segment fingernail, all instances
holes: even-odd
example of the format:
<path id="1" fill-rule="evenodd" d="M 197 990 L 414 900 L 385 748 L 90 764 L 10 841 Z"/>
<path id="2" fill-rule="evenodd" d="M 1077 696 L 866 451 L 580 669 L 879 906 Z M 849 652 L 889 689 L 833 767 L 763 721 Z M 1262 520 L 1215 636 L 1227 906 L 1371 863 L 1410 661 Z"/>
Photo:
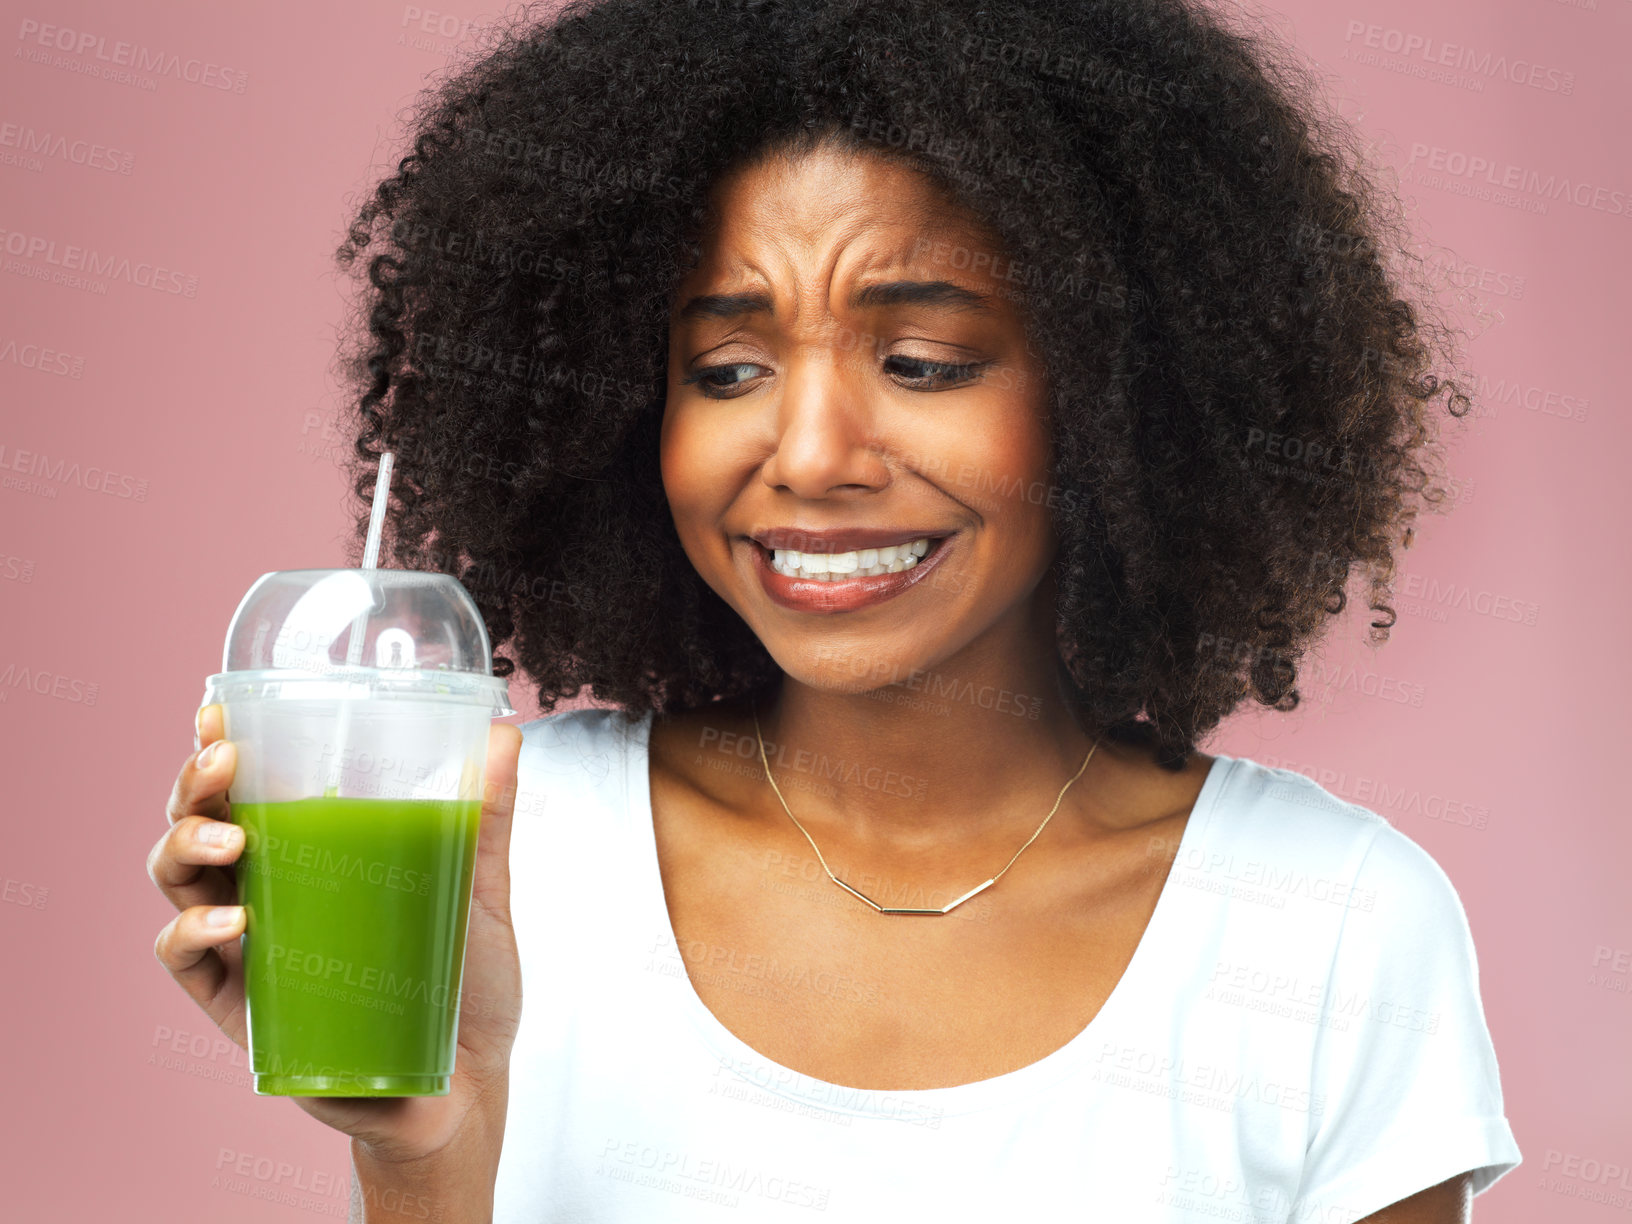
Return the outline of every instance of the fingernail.
<path id="1" fill-rule="evenodd" d="M 233 906 L 211 908 L 205 916 L 206 924 L 213 927 L 229 926 L 236 922 L 241 911 L 241 907 Z"/>
<path id="2" fill-rule="evenodd" d="M 236 843 L 241 835 L 241 830 L 237 825 L 223 821 L 213 821 L 200 827 L 197 834 L 199 842 L 214 846 L 228 846 Z"/>
<path id="3" fill-rule="evenodd" d="M 202 751 L 198 756 L 196 762 L 196 769 L 203 770 L 209 768 L 218 754 L 221 741 L 216 741 Z"/>
<path id="4" fill-rule="evenodd" d="M 195 745 L 202 743 L 202 716 L 205 708 L 201 706 L 195 714 Z"/>

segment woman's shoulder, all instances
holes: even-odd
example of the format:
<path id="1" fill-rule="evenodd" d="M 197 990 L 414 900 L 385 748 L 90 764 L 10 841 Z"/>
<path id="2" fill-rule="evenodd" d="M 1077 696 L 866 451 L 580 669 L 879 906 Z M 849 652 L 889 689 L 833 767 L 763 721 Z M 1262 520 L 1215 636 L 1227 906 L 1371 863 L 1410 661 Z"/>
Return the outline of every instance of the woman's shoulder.
<path id="1" fill-rule="evenodd" d="M 1188 867 L 1255 888 L 1275 897 L 1300 900 L 1326 912 L 1352 916 L 1347 927 L 1402 932 L 1427 927 L 1456 937 L 1465 934 L 1468 925 L 1461 900 L 1445 869 L 1419 842 L 1375 810 L 1344 799 L 1307 775 L 1243 758 L 1231 758 L 1229 784 L 1213 812 L 1205 849 Z"/>
<path id="2" fill-rule="evenodd" d="M 632 757 L 641 744 L 644 718 L 632 718 L 620 708 L 582 707 L 557 711 L 518 725 L 524 739 L 518 761 L 516 815 L 518 822 L 568 806 L 581 811 L 586 804 L 600 804 L 621 809 L 628 805 L 627 783 Z"/>
<path id="3" fill-rule="evenodd" d="M 632 716 L 622 709 L 603 707 L 580 707 L 553 712 L 518 725 L 523 735 L 522 763 L 554 770 L 568 769 L 593 771 L 610 766 L 613 759 L 627 752 L 638 735 L 646 716 Z"/>

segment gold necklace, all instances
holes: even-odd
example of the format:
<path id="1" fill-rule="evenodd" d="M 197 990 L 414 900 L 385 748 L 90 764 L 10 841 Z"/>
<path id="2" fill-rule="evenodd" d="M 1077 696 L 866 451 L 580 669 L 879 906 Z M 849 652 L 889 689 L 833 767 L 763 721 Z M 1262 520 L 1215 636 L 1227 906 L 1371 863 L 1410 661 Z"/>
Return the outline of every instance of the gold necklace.
<path id="1" fill-rule="evenodd" d="M 1028 840 L 998 873 L 942 908 L 902 908 L 882 906 L 834 875 L 812 838 L 788 807 L 771 774 L 755 707 L 752 712 L 762 761 L 767 778 L 786 812 L 810 844 L 829 879 L 838 886 L 866 903 L 879 913 L 901 915 L 944 915 L 959 905 L 993 885 L 1037 838 L 1059 807 L 1065 792 L 1083 772 L 1097 747 L 1099 741 L 1097 737 L 1079 769 L 1062 788 L 1051 810 Z"/>

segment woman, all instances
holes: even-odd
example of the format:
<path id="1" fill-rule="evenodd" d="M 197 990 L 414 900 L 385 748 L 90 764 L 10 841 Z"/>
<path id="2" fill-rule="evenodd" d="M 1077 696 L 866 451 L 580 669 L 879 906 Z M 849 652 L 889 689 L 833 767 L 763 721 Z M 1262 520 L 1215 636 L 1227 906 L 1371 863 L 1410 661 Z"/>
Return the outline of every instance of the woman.
<path id="1" fill-rule="evenodd" d="M 453 1090 L 448 1098 L 298 1101 L 354 1141 L 354 1217 L 588 1221 L 798 1217 L 801 1207 L 849 1220 L 1025 1218 L 1463 1221 L 1470 1198 L 1516 1164 L 1463 907 L 1434 860 L 1384 821 L 1294 774 L 1195 747 L 1242 700 L 1292 710 L 1297 663 L 1361 566 L 1385 638 L 1389 578 L 1428 481 L 1433 400 L 1463 411 L 1442 329 L 1403 284 L 1406 239 L 1359 171 L 1351 142 L 1274 50 L 1182 0 L 772 2 L 599 0 L 511 30 L 431 99 L 410 154 L 356 217 L 340 258 L 369 272 L 356 351 L 356 490 L 367 495 L 379 453 L 397 454 L 393 563 L 459 574 L 549 716 L 493 735 Z M 183 765 L 149 870 L 179 910 L 156 954 L 223 1030 L 244 1042 L 227 742 Z M 586 688 L 608 709 L 549 713 Z M 199 715 L 200 747 L 221 740 L 218 709 Z"/>

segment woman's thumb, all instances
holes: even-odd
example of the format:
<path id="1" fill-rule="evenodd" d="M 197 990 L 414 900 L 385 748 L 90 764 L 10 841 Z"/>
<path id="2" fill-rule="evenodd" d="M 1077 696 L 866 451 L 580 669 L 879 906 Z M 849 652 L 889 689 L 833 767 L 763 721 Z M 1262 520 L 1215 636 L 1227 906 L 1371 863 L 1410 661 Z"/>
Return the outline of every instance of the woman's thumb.
<path id="1" fill-rule="evenodd" d="M 495 723 L 490 729 L 485 770 L 478 850 L 478 864 L 474 886 L 477 899 L 488 910 L 508 914 L 509 888 L 509 847 L 518 785 L 519 753 L 524 739 L 520 729 L 511 724 Z"/>

